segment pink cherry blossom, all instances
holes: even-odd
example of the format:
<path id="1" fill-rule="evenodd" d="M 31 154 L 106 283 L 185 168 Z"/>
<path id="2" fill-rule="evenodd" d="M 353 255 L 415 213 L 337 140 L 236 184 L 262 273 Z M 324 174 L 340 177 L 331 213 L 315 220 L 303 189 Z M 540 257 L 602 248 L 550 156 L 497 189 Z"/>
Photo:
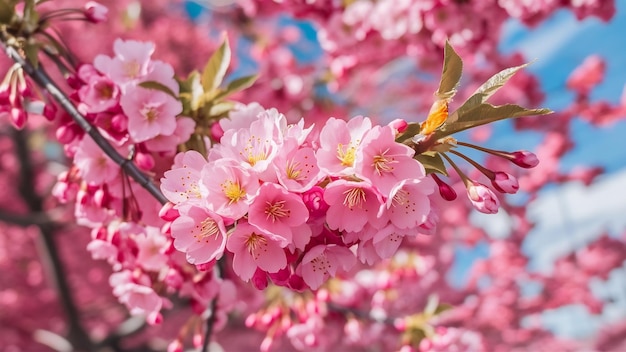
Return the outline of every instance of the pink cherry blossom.
<path id="1" fill-rule="evenodd" d="M 176 119 L 176 127 L 174 131 L 171 135 L 159 135 L 144 142 L 146 146 L 150 151 L 167 153 L 172 150 L 171 146 L 180 144 L 188 141 L 195 129 L 196 124 L 194 120 L 187 117 L 182 116 Z"/>
<path id="2" fill-rule="evenodd" d="M 76 152 L 74 162 L 75 164 L 81 172 L 83 179 L 90 184 L 97 185 L 113 181 L 120 173 L 120 167 L 104 153 L 92 139 L 88 135 L 82 139 Z"/>
<path id="3" fill-rule="evenodd" d="M 287 266 L 287 261 L 285 253 L 279 242 L 273 240 L 271 236 L 265 233 L 257 227 L 243 221 L 238 223 L 233 232 L 228 239 L 226 245 L 228 250 L 234 254 L 233 265 L 233 270 L 242 280 L 247 281 L 253 276 L 257 268 L 259 268 L 269 273 L 275 273 Z"/>
<path id="4" fill-rule="evenodd" d="M 419 179 L 425 177 L 425 172 L 424 168 L 417 160 L 413 159 L 414 151 L 406 145 L 395 142 L 395 135 L 391 126 L 376 126 L 365 135 L 361 145 L 362 150 L 357 156 L 355 162 L 355 167 L 356 175 L 361 178 L 367 180 L 378 188 L 382 194 L 388 194 L 395 185 L 405 179 Z"/>
<path id="5" fill-rule="evenodd" d="M 78 94 L 81 101 L 79 108 L 84 113 L 97 113 L 106 111 L 118 105 L 120 94 L 120 88 L 112 81 L 109 78 L 95 74 L 89 76 L 89 79 L 85 85 L 79 89 Z"/>
<path id="6" fill-rule="evenodd" d="M 205 209 L 193 205 L 188 208 L 176 219 L 172 223 L 171 230 L 175 248 L 186 253 L 187 261 L 192 264 L 204 264 L 221 258 L 224 252 L 226 241 L 226 230 L 222 218 L 218 215 Z"/>
<path id="7" fill-rule="evenodd" d="M 320 148 L 317 152 L 319 166 L 326 174 L 335 176 L 350 175 L 354 172 L 354 165 L 357 155 L 357 150 L 366 132 L 372 127 L 370 119 L 362 116 L 358 116 L 349 120 L 348 122 L 334 118 L 330 118 L 323 127 L 320 136 Z"/>
<path id="8" fill-rule="evenodd" d="M 219 215 L 235 220 L 241 218 L 248 212 L 249 204 L 259 188 L 259 181 L 255 174 L 241 167 L 233 160 L 222 159 L 206 164 L 201 171 L 201 182 L 207 193 L 205 199 L 205 204 Z"/>
<path id="9" fill-rule="evenodd" d="M 386 211 L 391 223 L 399 229 L 415 228 L 422 224 L 426 219 L 431 209 L 428 197 L 434 190 L 434 182 L 429 178 L 411 179 L 402 180 L 393 187 L 386 202 L 386 206 L 380 209 Z"/>
<path id="10" fill-rule="evenodd" d="M 356 261 L 354 254 L 346 247 L 330 244 L 332 245 L 320 245 L 313 247 L 304 255 L 300 268 L 304 281 L 311 289 L 316 290 L 330 277 L 335 277 L 340 269 L 346 271 L 350 270 Z"/>
<path id="11" fill-rule="evenodd" d="M 120 98 L 120 104 L 124 112 L 128 117 L 128 131 L 132 139 L 136 142 L 142 142 L 160 135 L 169 135 L 173 134 L 177 126 L 176 121 L 176 116 L 182 112 L 182 104 L 168 94 L 158 91 L 145 89 L 140 87 L 130 87 L 126 93 Z"/>
<path id="12" fill-rule="evenodd" d="M 138 248 L 137 260 L 143 268 L 147 270 L 158 271 L 165 267 L 169 257 L 165 253 L 168 247 L 168 239 L 157 227 L 147 226 L 142 233 L 136 234 L 134 240 Z"/>
<path id="13" fill-rule="evenodd" d="M 115 82 L 121 85 L 134 81 L 145 76 L 148 72 L 148 67 L 150 62 L 150 58 L 153 53 L 155 48 L 153 43 L 147 42 L 142 42 L 131 40 L 125 41 L 117 38 L 114 43 L 114 51 L 116 56 L 112 58 L 104 55 L 99 55 L 95 58 L 94 63 L 95 68 L 109 77 Z"/>
<path id="14" fill-rule="evenodd" d="M 273 162 L 277 172 L 278 182 L 291 192 L 302 192 L 307 190 L 314 186 L 322 177 L 317 162 L 314 150 L 311 148 L 303 148 L 299 149 L 294 149 L 290 152 L 286 151 L 280 154 Z"/>
<path id="15" fill-rule="evenodd" d="M 161 190 L 168 200 L 176 205 L 184 203 L 199 204 L 202 200 L 202 196 L 200 188 L 201 171 L 208 161 L 200 154 L 196 151 L 191 150 L 186 152 L 176 155 L 174 164 L 171 170 L 165 172 L 164 176 L 161 180 Z"/>
<path id="16" fill-rule="evenodd" d="M 276 239 L 285 241 L 283 247 L 292 241 L 294 228 L 301 226 L 307 221 L 309 216 L 308 211 L 301 198 L 297 195 L 289 192 L 279 185 L 270 183 L 264 183 L 259 189 L 249 209 L 248 219 L 249 223 L 257 227 L 265 232 L 273 235 Z"/>
<path id="17" fill-rule="evenodd" d="M 334 229 L 356 232 L 362 230 L 365 224 L 369 223 L 377 227 L 383 226 L 386 222 L 386 218 L 379 216 L 379 210 L 382 203 L 382 198 L 369 183 L 338 180 L 327 185 L 324 195 L 324 200 L 329 206 L 327 213 L 327 223 L 330 229 Z"/>

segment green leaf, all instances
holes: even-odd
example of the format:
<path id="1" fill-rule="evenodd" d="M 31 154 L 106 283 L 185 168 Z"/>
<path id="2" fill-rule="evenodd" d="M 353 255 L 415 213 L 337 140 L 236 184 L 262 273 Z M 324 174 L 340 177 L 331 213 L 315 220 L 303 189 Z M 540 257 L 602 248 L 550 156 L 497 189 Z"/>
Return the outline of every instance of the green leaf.
<path id="1" fill-rule="evenodd" d="M 497 121 L 509 118 L 513 118 L 525 116 L 540 115 L 550 114 L 552 111 L 548 109 L 527 109 L 514 104 L 507 104 L 499 106 L 494 106 L 488 103 L 484 103 L 467 110 L 461 112 L 458 117 L 458 121 L 452 123 L 448 123 L 441 129 L 435 132 L 435 138 L 441 138 L 467 129 Z"/>
<path id="2" fill-rule="evenodd" d="M 222 82 L 231 60 L 231 53 L 227 37 L 225 37 L 224 41 L 215 53 L 211 57 L 205 67 L 202 74 L 201 82 L 205 92 L 211 91 L 217 88 Z"/>
<path id="3" fill-rule="evenodd" d="M 451 123 L 457 121 L 461 115 L 463 115 L 468 111 L 482 104 L 502 87 L 516 73 L 528 65 L 527 63 L 522 65 L 505 69 L 494 75 L 484 83 L 472 94 L 468 100 L 463 103 L 460 107 L 449 116 L 446 122 Z"/>
<path id="4" fill-rule="evenodd" d="M 39 62 L 38 56 L 40 48 L 40 44 L 36 42 L 31 42 L 29 41 L 23 48 L 27 59 L 31 63 L 34 68 L 38 68 Z"/>
<path id="5" fill-rule="evenodd" d="M 455 51 L 450 44 L 446 41 L 444 52 L 444 62 L 441 79 L 438 90 L 435 94 L 439 99 L 449 99 L 454 96 L 462 75 L 463 63 L 459 55 Z"/>
<path id="6" fill-rule="evenodd" d="M 219 117 L 224 116 L 231 110 L 232 110 L 235 105 L 235 103 L 230 101 L 223 101 L 225 102 L 220 102 L 210 107 L 209 114 L 212 117 Z"/>
<path id="7" fill-rule="evenodd" d="M 160 91 L 169 95 L 176 99 L 178 99 L 178 98 L 174 92 L 168 87 L 159 82 L 155 81 L 147 81 L 139 83 L 139 87 L 140 86 L 144 88 L 149 89 Z"/>
<path id="8" fill-rule="evenodd" d="M 258 79 L 258 75 L 251 75 L 247 76 L 241 77 L 230 82 L 222 92 L 215 96 L 215 100 L 218 100 L 237 92 L 245 89 L 253 85 L 256 80 Z"/>
<path id="9" fill-rule="evenodd" d="M 11 21 L 15 12 L 15 6 L 4 0 L 0 0 L 0 23 L 5 24 L 9 24 Z"/>
<path id="10" fill-rule="evenodd" d="M 401 143 L 418 134 L 420 130 L 420 123 L 409 123 L 405 131 L 403 133 L 396 137 L 396 142 Z"/>
<path id="11" fill-rule="evenodd" d="M 439 153 L 433 152 L 427 152 L 416 156 L 415 159 L 424 165 L 427 175 L 435 172 L 448 176 L 447 170 L 444 162 L 442 158 Z"/>

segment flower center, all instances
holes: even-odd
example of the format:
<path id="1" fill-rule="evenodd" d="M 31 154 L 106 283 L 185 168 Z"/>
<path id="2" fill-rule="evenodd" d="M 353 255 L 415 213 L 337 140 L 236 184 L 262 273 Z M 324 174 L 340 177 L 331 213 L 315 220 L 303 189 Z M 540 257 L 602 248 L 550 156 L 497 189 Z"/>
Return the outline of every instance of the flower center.
<path id="1" fill-rule="evenodd" d="M 198 242 L 203 241 L 203 240 L 208 243 L 210 236 L 216 236 L 219 232 L 219 228 L 216 222 L 212 218 L 208 217 L 198 225 L 196 225 L 196 228 L 199 228 L 199 233 L 194 236 Z"/>
<path id="2" fill-rule="evenodd" d="M 349 167 L 353 166 L 355 160 L 356 154 L 356 148 L 353 146 L 349 145 L 344 149 L 344 145 L 340 143 L 337 148 L 337 156 L 343 166 Z"/>
<path id="3" fill-rule="evenodd" d="M 257 233 L 252 232 L 246 240 L 245 245 L 248 251 L 253 257 L 254 259 L 258 259 L 259 255 L 259 251 L 258 250 L 262 247 L 267 247 L 267 240 L 264 236 L 256 234 Z M 267 251 L 267 249 L 264 250 Z"/>
<path id="4" fill-rule="evenodd" d="M 356 206 L 361 207 L 365 201 L 366 197 L 365 191 L 361 188 L 353 188 L 344 192 L 345 196 L 343 204 L 350 208 L 354 208 Z"/>
<path id="5" fill-rule="evenodd" d="M 133 79 L 139 76 L 140 68 L 141 70 L 140 64 L 136 61 L 132 61 L 124 64 L 124 72 L 125 76 L 131 79 Z"/>
<path id="6" fill-rule="evenodd" d="M 287 164 L 286 171 L 287 177 L 290 179 L 298 181 L 302 178 L 304 178 L 300 175 L 302 174 L 302 170 L 299 168 L 300 164 L 300 163 L 296 161 L 290 160 Z"/>
<path id="7" fill-rule="evenodd" d="M 391 172 L 395 169 L 390 164 L 397 162 L 391 157 L 387 157 L 385 154 L 389 151 L 388 149 L 378 155 L 374 156 L 372 164 L 376 172 L 380 176 L 384 172 Z"/>
<path id="8" fill-rule="evenodd" d="M 246 192 L 241 186 L 238 181 L 234 182 L 229 180 L 220 185 L 224 194 L 229 200 L 229 205 L 235 203 L 239 202 L 240 200 L 246 196 Z"/>
<path id="9" fill-rule="evenodd" d="M 279 201 L 274 203 L 266 202 L 267 205 L 265 209 L 265 214 L 267 215 L 267 219 L 271 218 L 273 223 L 280 218 L 289 216 L 291 210 L 285 209 L 285 200 Z"/>

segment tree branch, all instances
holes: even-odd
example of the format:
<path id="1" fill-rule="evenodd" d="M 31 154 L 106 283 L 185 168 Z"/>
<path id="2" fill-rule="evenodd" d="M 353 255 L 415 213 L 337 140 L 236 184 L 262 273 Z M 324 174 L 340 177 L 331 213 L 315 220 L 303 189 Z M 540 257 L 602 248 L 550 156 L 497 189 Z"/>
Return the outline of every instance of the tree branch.
<path id="1" fill-rule="evenodd" d="M 64 267 L 60 259 L 58 250 L 53 237 L 56 226 L 52 223 L 41 223 L 35 225 L 40 229 L 39 246 L 43 260 L 48 262 L 48 265 L 44 265 L 48 270 L 56 286 L 59 298 L 66 314 L 68 323 L 68 338 L 75 349 L 88 351 L 92 349 L 93 345 L 88 335 L 81 324 L 77 307 L 75 306 L 73 297 L 68 283 L 66 280 Z M 20 178 L 18 188 L 23 200 L 27 203 L 29 210 L 40 215 L 43 211 L 43 199 L 36 193 L 35 186 L 35 171 L 30 158 L 30 151 L 26 139 L 26 132 L 18 130 L 14 130 L 12 137 L 15 147 L 15 151 L 20 162 Z"/>
<path id="2" fill-rule="evenodd" d="M 111 159 L 117 164 L 131 177 L 144 188 L 156 199 L 163 205 L 168 201 L 165 197 L 150 179 L 143 173 L 128 159 L 119 154 L 113 147 L 100 133 L 97 128 L 91 125 L 55 83 L 50 78 L 41 65 L 36 68 L 21 56 L 15 48 L 6 44 L 6 38 L 2 37 L 0 42 L 7 56 L 17 63 L 21 65 L 23 69 L 41 88 L 45 89 L 72 118 L 94 141 L 104 152 Z"/>

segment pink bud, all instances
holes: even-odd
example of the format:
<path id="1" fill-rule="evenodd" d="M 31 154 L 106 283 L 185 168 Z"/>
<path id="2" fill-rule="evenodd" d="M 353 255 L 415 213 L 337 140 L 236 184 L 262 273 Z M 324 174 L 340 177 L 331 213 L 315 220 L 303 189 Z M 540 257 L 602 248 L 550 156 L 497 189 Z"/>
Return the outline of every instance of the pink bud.
<path id="1" fill-rule="evenodd" d="M 167 352 L 183 352 L 183 345 L 181 341 L 177 339 L 176 339 L 169 344 L 167 348 Z"/>
<path id="2" fill-rule="evenodd" d="M 159 312 L 151 312 L 146 318 L 146 322 L 150 325 L 159 325 L 163 321 L 163 317 L 161 313 Z"/>
<path id="3" fill-rule="evenodd" d="M 509 160 L 515 164 L 523 168 L 532 168 L 538 165 L 539 161 L 536 155 L 528 151 L 522 151 L 518 151 L 511 153 L 512 158 Z"/>
<path id="4" fill-rule="evenodd" d="M 135 162 L 140 169 L 148 171 L 155 167 L 155 161 L 153 157 L 149 153 L 139 152 L 138 152 L 135 157 Z"/>
<path id="5" fill-rule="evenodd" d="M 252 277 L 252 282 L 255 288 L 259 290 L 264 290 L 268 285 L 268 281 L 266 272 L 258 268 L 257 268 L 255 272 Z"/>
<path id="6" fill-rule="evenodd" d="M 73 124 L 66 124 L 58 127 L 55 134 L 58 141 L 63 144 L 68 144 L 74 140 L 76 136 L 76 133 L 74 127 L 73 129 Z"/>
<path id="7" fill-rule="evenodd" d="M 398 132 L 396 133 L 401 133 L 405 131 L 408 126 L 408 123 L 403 119 L 396 119 L 392 121 L 388 124 L 388 125 Z"/>
<path id="8" fill-rule="evenodd" d="M 108 195 L 103 189 L 99 189 L 97 190 L 96 190 L 93 197 L 94 201 L 95 204 L 99 207 L 106 207 L 107 204 L 109 199 Z"/>
<path id="9" fill-rule="evenodd" d="M 435 181 L 437 183 L 439 192 L 441 196 L 444 200 L 451 201 L 456 199 L 457 195 L 454 189 L 449 185 L 440 179 L 437 175 L 433 173 L 431 176 Z"/>
<path id="10" fill-rule="evenodd" d="M 56 118 L 57 108 L 53 103 L 49 102 L 50 103 L 45 104 L 44 109 L 42 114 L 48 121 L 52 121 Z"/>
<path id="11" fill-rule="evenodd" d="M 519 190 L 519 186 L 518 181 L 515 177 L 507 173 L 503 172 L 495 172 L 492 180 L 492 184 L 495 189 L 500 192 L 504 193 L 515 194 Z"/>
<path id="12" fill-rule="evenodd" d="M 117 114 L 111 118 L 111 128 L 113 131 L 120 132 L 125 132 L 127 129 L 128 122 L 126 116 L 122 114 Z"/>
<path id="13" fill-rule="evenodd" d="M 94 23 L 99 23 L 107 20 L 108 8 L 101 4 L 93 1 L 89 1 L 84 5 L 85 15 L 88 20 Z"/>
<path id="14" fill-rule="evenodd" d="M 192 342 L 195 348 L 199 349 L 202 346 L 203 342 L 203 335 L 199 333 L 196 333 L 193 335 Z"/>
<path id="15" fill-rule="evenodd" d="M 167 221 L 172 221 L 179 217 L 179 215 L 180 215 L 178 210 L 174 208 L 174 204 L 170 202 L 168 202 L 160 209 L 159 213 L 159 217 L 164 220 Z"/>
<path id="16" fill-rule="evenodd" d="M 224 134 L 224 132 L 222 128 L 219 123 L 215 123 L 211 125 L 210 130 L 211 138 L 212 136 L 213 140 L 219 141 Z"/>
<path id="17" fill-rule="evenodd" d="M 479 211 L 483 213 L 490 214 L 494 214 L 498 212 L 499 206 L 499 201 L 495 194 L 486 186 L 476 182 L 469 184 L 467 190 L 467 194 L 474 207 Z"/>
<path id="18" fill-rule="evenodd" d="M 23 109 L 19 108 L 12 108 L 10 112 L 11 120 L 14 125 L 17 129 L 22 129 L 25 125 L 27 121 L 27 115 L 26 113 Z"/>

